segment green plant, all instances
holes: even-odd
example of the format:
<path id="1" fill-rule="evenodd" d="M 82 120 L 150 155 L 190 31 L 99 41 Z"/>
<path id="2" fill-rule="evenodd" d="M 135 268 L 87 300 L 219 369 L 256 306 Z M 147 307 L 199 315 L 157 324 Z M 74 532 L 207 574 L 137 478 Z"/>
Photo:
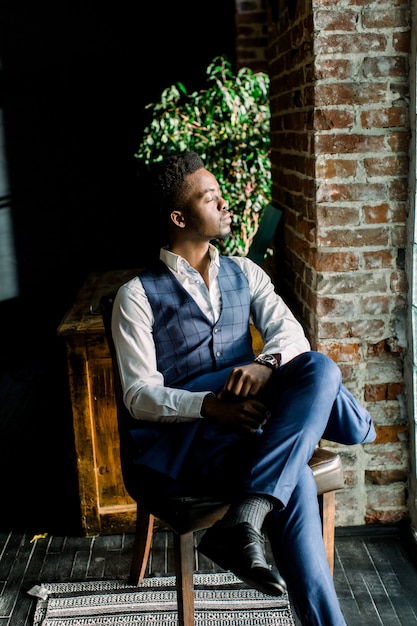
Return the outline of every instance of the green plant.
<path id="1" fill-rule="evenodd" d="M 216 176 L 223 194 L 229 200 L 232 217 L 232 237 L 225 242 L 215 242 L 223 254 L 246 255 L 259 223 L 264 208 L 271 200 L 269 79 L 265 73 L 255 73 L 248 68 L 242 68 L 234 76 L 230 64 L 225 57 L 215 57 L 206 70 L 208 88 L 189 94 L 182 83 L 176 83 L 163 91 L 160 102 L 147 105 L 152 115 L 135 156 L 145 165 L 161 160 L 170 154 L 192 149 L 201 155 L 208 169 Z"/>

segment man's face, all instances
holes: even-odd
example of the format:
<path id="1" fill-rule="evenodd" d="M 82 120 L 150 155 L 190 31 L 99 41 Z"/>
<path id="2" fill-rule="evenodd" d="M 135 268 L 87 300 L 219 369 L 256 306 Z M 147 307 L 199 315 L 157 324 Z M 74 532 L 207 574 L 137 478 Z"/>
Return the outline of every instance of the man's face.
<path id="1" fill-rule="evenodd" d="M 183 212 L 185 227 L 187 234 L 200 240 L 208 241 L 214 239 L 223 239 L 229 236 L 231 231 L 231 218 L 226 200 L 222 197 L 219 186 L 215 178 L 210 172 L 202 168 L 187 176 L 186 183 L 188 187 L 186 204 L 186 208 Z"/>

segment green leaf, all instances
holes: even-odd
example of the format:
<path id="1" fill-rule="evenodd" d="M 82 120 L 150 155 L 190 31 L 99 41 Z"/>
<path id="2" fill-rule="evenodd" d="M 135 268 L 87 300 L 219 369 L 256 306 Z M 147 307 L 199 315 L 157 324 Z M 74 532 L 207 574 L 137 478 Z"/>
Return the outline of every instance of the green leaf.
<path id="1" fill-rule="evenodd" d="M 159 161 L 168 154 L 190 150 L 198 152 L 211 172 L 215 175 L 232 209 L 233 231 L 230 240 L 215 243 L 222 254 L 246 255 L 257 228 L 264 208 L 271 200 L 269 78 L 265 73 L 256 73 L 248 68 L 241 68 L 235 76 L 229 61 L 224 56 L 214 58 L 207 68 L 207 88 L 188 94 L 185 86 L 179 82 L 164 89 L 159 102 L 146 105 L 145 109 L 151 111 L 152 121 L 144 130 L 138 149 L 134 156 L 145 165 Z"/>

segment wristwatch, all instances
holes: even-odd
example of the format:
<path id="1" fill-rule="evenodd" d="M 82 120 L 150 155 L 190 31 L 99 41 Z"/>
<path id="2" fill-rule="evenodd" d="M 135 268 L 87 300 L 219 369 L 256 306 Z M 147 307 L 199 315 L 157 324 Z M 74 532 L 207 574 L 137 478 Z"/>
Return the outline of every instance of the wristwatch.
<path id="1" fill-rule="evenodd" d="M 277 369 L 279 366 L 281 355 L 279 354 L 275 355 L 269 354 L 264 354 L 262 353 L 257 356 L 254 360 L 255 362 L 266 366 L 272 369 Z"/>

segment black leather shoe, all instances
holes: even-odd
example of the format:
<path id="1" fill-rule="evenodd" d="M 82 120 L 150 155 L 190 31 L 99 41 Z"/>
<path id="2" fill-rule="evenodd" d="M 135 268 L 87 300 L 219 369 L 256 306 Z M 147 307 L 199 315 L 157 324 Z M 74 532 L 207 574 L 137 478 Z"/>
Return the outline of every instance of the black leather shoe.
<path id="1" fill-rule="evenodd" d="M 265 558 L 264 545 L 264 537 L 250 524 L 245 522 L 231 527 L 222 527 L 218 521 L 206 531 L 198 546 L 198 551 L 213 561 L 223 569 L 231 571 L 250 587 L 268 595 L 279 596 L 285 592 L 287 585 L 277 572 L 272 571 Z"/>

